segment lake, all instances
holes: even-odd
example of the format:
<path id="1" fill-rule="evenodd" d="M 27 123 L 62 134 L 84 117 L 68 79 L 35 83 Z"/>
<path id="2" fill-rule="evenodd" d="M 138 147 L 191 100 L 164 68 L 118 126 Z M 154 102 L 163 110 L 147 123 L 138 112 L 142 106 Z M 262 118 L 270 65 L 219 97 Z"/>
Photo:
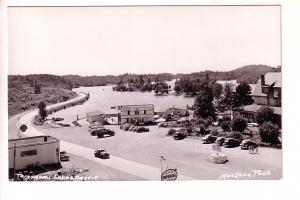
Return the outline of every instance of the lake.
<path id="1" fill-rule="evenodd" d="M 174 95 L 174 91 L 170 92 L 169 96 L 156 96 L 153 91 L 151 92 L 141 92 L 137 91 L 131 92 L 121 92 L 113 91 L 112 89 L 115 85 L 111 85 L 107 86 L 82 87 L 72 90 L 76 92 L 81 92 L 90 93 L 90 99 L 83 104 L 68 108 L 55 113 L 48 118 L 57 117 L 63 117 L 65 123 L 70 123 L 76 119 L 77 113 L 81 119 L 81 117 L 86 117 L 86 113 L 94 111 L 99 110 L 105 113 L 114 113 L 118 112 L 114 109 L 111 109 L 112 106 L 124 105 L 147 104 L 154 104 L 154 111 L 164 111 L 168 108 L 173 106 L 178 107 L 185 107 L 188 105 L 190 106 L 194 104 L 194 97 L 186 97 L 182 95 Z M 174 79 L 173 81 L 166 82 L 173 88 L 175 81 Z"/>

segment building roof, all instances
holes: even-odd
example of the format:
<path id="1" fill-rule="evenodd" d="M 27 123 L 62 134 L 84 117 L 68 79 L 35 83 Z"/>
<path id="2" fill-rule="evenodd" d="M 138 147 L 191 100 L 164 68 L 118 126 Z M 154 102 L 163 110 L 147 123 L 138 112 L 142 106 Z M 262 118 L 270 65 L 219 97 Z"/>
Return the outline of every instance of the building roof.
<path id="1" fill-rule="evenodd" d="M 168 108 L 167 110 L 171 109 L 180 110 L 184 110 L 184 111 L 188 109 L 186 108 L 181 108 L 173 106 L 173 107 Z"/>
<path id="2" fill-rule="evenodd" d="M 265 84 L 268 85 L 272 85 L 274 82 L 274 87 L 282 87 L 282 81 L 281 72 L 270 72 L 266 74 L 265 75 Z M 267 96 L 267 94 L 262 93 L 261 80 L 260 78 L 259 80 L 258 80 L 253 93 L 254 96 Z"/>
<path id="3" fill-rule="evenodd" d="M 15 147 L 27 146 L 36 144 L 45 143 L 49 143 L 58 141 L 60 140 L 56 138 L 51 136 L 46 135 L 43 135 L 39 136 L 25 137 L 13 139 L 8 140 L 9 144 L 9 148 L 11 148 L 15 145 L 17 146 Z M 44 141 L 45 136 L 47 139 L 47 141 Z"/>
<path id="4" fill-rule="evenodd" d="M 256 113 L 259 109 L 263 107 L 264 105 L 251 104 L 251 105 L 244 106 L 239 109 L 250 112 L 254 112 Z M 281 107 L 279 107 L 267 106 L 273 109 L 274 110 L 274 114 L 281 115 L 282 115 L 282 111 Z"/>
<path id="5" fill-rule="evenodd" d="M 154 108 L 153 104 L 142 104 L 138 105 L 124 105 L 118 106 L 119 109 L 126 108 L 140 108 L 143 107 L 141 108 L 148 107 Z"/>
<path id="6" fill-rule="evenodd" d="M 104 113 L 103 112 L 98 110 L 99 111 L 94 111 L 86 113 L 88 117 L 89 116 L 94 116 L 103 115 Z"/>

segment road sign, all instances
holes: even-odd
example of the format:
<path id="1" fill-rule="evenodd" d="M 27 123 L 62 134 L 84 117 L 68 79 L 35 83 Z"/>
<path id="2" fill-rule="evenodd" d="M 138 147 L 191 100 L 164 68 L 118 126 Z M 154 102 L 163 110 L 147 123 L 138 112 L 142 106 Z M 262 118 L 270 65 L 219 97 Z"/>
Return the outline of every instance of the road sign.
<path id="1" fill-rule="evenodd" d="M 217 152 L 221 152 L 221 146 L 215 144 L 213 145 L 212 146 L 212 150 Z"/>
<path id="2" fill-rule="evenodd" d="M 20 126 L 20 130 L 23 132 L 25 132 L 27 130 L 27 126 L 24 124 Z"/>
<path id="3" fill-rule="evenodd" d="M 165 170 L 164 172 L 162 172 L 161 176 L 161 180 L 164 181 L 174 181 L 176 180 L 178 176 L 177 169 L 169 169 Z"/>

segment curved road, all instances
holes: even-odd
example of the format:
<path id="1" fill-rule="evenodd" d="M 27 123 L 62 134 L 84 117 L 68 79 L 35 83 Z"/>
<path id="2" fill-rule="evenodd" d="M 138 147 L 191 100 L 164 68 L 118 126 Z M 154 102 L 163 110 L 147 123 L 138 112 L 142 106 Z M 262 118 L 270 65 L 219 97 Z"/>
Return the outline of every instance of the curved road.
<path id="1" fill-rule="evenodd" d="M 160 175 L 161 173 L 160 168 L 150 166 L 136 162 L 124 159 L 123 158 L 111 155 L 110 159 L 106 160 L 99 159 L 94 157 L 94 150 L 89 148 L 84 147 L 79 145 L 67 142 L 60 140 L 60 149 L 66 151 L 72 154 L 80 156 L 86 159 L 94 161 L 98 164 L 108 166 L 114 169 L 128 173 L 148 180 L 160 180 Z M 27 129 L 24 135 L 29 136 L 45 135 L 35 128 L 33 124 L 33 120 L 34 116 L 38 114 L 38 110 L 34 110 L 25 114 L 19 118 L 19 124 L 27 124 Z M 47 109 L 54 108 L 64 105 L 70 104 L 86 96 L 82 93 L 78 93 L 78 96 L 68 101 L 48 106 L 47 105 Z M 194 180 L 194 178 L 182 175 L 178 175 L 177 180 Z"/>

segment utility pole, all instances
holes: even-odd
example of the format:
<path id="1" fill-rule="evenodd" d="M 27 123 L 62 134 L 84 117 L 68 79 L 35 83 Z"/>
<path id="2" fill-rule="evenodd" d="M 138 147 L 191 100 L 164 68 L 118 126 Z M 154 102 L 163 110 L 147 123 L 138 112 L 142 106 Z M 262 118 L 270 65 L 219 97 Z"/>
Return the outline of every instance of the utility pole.
<path id="1" fill-rule="evenodd" d="M 15 175 L 15 171 L 16 157 L 16 143 L 14 143 L 14 154 L 13 167 L 14 165 L 13 170 L 13 175 Z"/>
<path id="2" fill-rule="evenodd" d="M 162 174 L 162 161 L 166 160 L 162 155 L 160 160 L 161 162 L 161 176 Z"/>

